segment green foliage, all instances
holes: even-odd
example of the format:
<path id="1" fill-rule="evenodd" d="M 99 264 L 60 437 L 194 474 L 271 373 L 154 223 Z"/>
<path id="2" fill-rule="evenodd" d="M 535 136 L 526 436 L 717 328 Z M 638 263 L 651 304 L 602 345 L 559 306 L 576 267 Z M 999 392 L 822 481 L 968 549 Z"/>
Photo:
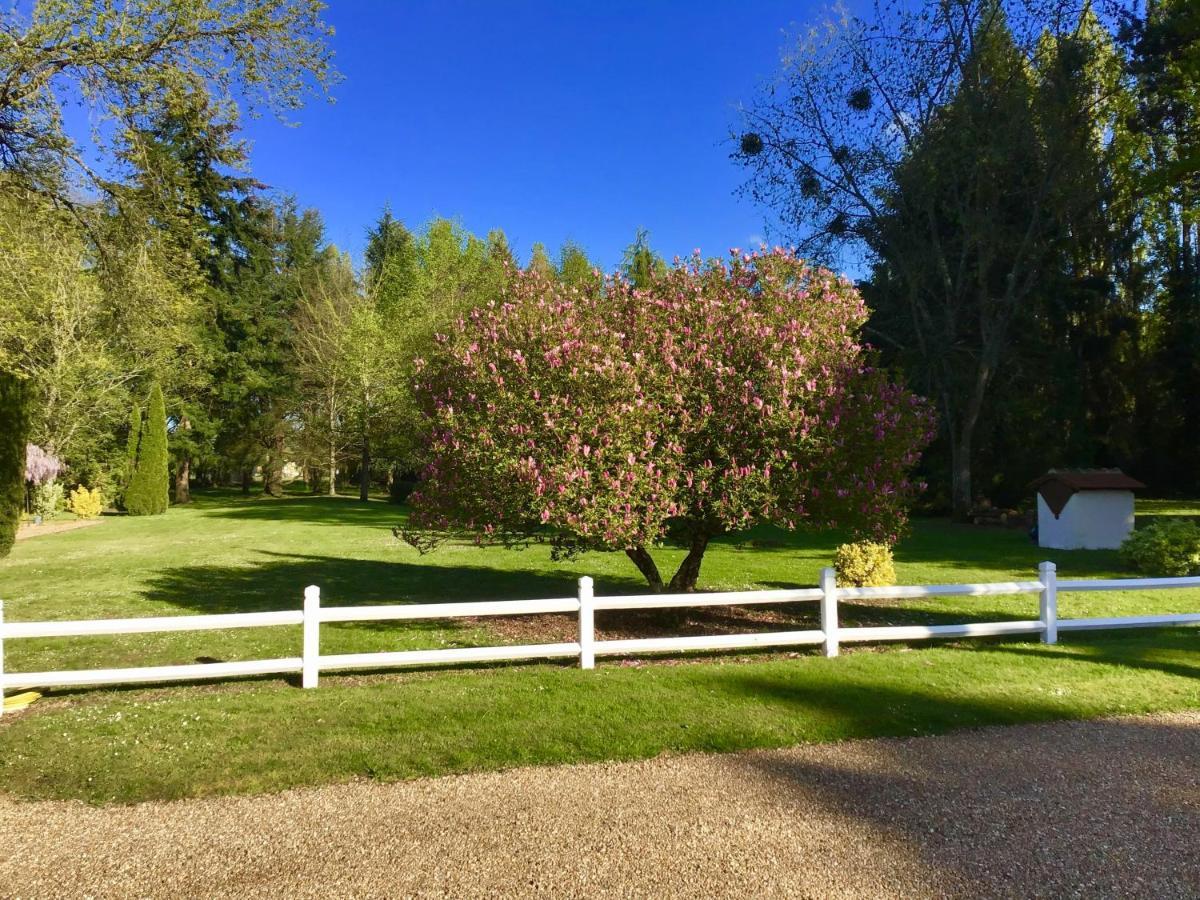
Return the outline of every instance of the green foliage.
<path id="1" fill-rule="evenodd" d="M 85 485 L 80 485 L 69 493 L 68 508 L 73 514 L 82 519 L 89 519 L 99 517 L 104 510 L 104 496 L 100 489 L 88 489 Z"/>
<path id="2" fill-rule="evenodd" d="M 532 245 L 530 262 L 526 270 L 548 280 L 555 278 L 557 274 L 544 244 L 540 242 L 536 242 Z"/>
<path id="3" fill-rule="evenodd" d="M 138 454 L 132 477 L 125 493 L 124 503 L 126 511 L 132 515 L 157 515 L 165 512 L 169 504 L 169 485 L 167 431 L 165 404 L 161 388 L 156 382 L 152 387 L 145 418 L 142 426 Z"/>
<path id="4" fill-rule="evenodd" d="M 646 288 L 657 278 L 662 276 L 668 270 L 665 261 L 652 250 L 649 243 L 649 232 L 643 228 L 639 228 L 636 233 L 634 242 L 625 250 L 622 266 L 622 271 L 626 278 L 637 288 Z"/>
<path id="5" fill-rule="evenodd" d="M 557 270 L 559 279 L 565 284 L 585 291 L 594 289 L 603 282 L 603 277 L 599 270 L 587 256 L 583 248 L 573 242 L 567 241 L 560 250 Z"/>
<path id="6" fill-rule="evenodd" d="M 889 544 L 869 541 L 859 541 L 839 545 L 835 553 L 834 564 L 839 585 L 860 587 L 877 586 L 890 586 L 896 584 L 896 575 L 894 567 L 892 550 Z"/>
<path id="7" fill-rule="evenodd" d="M 135 472 L 142 429 L 142 410 L 138 404 L 134 403 L 131 408 L 126 439 L 124 475 L 122 482 L 123 488 L 127 488 Z"/>
<path id="8" fill-rule="evenodd" d="M 118 148 L 130 132 L 189 95 L 210 95 L 230 110 L 238 99 L 252 109 L 264 107 L 280 115 L 298 109 L 307 95 L 319 91 L 335 77 L 325 40 L 333 31 L 321 20 L 319 0 L 267 0 L 249 5 L 237 0 L 128 0 L 117 5 L 105 0 L 37 0 L 24 16 L 15 9 L 4 12 L 6 40 L 0 43 L 0 70 L 6 74 L 0 89 L 0 158 L 22 187 L 70 200 L 71 178 L 82 174 L 106 189 L 110 183 L 93 175 L 94 161 L 64 133 L 60 113 L 61 96 L 81 97 L 97 122 L 112 122 Z M 111 145 L 97 141 L 101 153 Z"/>
<path id="9" fill-rule="evenodd" d="M 64 489 L 62 483 L 52 480 L 37 485 L 32 488 L 32 512 L 36 515 L 48 520 L 54 518 L 63 508 Z"/>
<path id="10" fill-rule="evenodd" d="M 1185 519 L 1168 519 L 1134 531 L 1123 543 L 1120 550 L 1123 559 L 1134 568 L 1147 575 L 1167 577 L 1200 574 L 1200 525 Z"/>
<path id="11" fill-rule="evenodd" d="M 1195 139 L 1195 94 L 1184 103 L 1153 103 L 1157 123 L 1138 135 L 1139 109 L 1167 81 L 1171 97 L 1196 88 L 1174 64 L 1200 46 L 1149 34 L 1124 59 L 1108 20 L 1069 0 L 1030 4 L 1000 0 L 966 0 L 957 4 L 877 4 L 865 20 L 832 18 L 807 34 L 789 56 L 780 80 L 747 117 L 748 141 L 737 155 L 752 173 L 747 191 L 779 213 L 810 255 L 865 254 L 875 266 L 864 292 L 874 313 L 867 331 L 886 363 L 903 369 L 910 383 L 934 400 L 941 414 L 941 438 L 925 459 L 939 496 L 960 515 L 981 495 L 1009 504 L 1028 499 L 1027 481 L 1054 465 L 1120 465 L 1153 476 L 1155 460 L 1174 459 L 1160 486 L 1178 489 L 1200 475 L 1195 441 L 1184 438 L 1199 417 L 1200 328 L 1155 321 L 1171 309 L 1200 322 L 1194 290 L 1172 307 L 1159 300 L 1197 282 L 1195 232 L 1188 225 L 1200 193 L 1186 178 L 1173 178 L 1169 202 L 1141 181 L 1152 160 L 1173 160 Z M 1174 1 L 1149 5 L 1151 22 L 1170 19 L 1197 4 Z M 1161 340 L 1167 355 L 1145 352 Z"/>
<path id="12" fill-rule="evenodd" d="M 404 305 L 410 302 L 416 285 L 419 263 L 416 241 L 412 233 L 385 208 L 379 220 L 369 231 L 365 255 L 365 277 L 366 289 L 374 298 L 380 309 L 388 313 L 402 313 Z"/>
<path id="13" fill-rule="evenodd" d="M 11 373 L 0 369 L 0 560 L 8 555 L 13 545 L 24 501 L 26 447 L 30 421 L 30 394 L 26 383 Z"/>

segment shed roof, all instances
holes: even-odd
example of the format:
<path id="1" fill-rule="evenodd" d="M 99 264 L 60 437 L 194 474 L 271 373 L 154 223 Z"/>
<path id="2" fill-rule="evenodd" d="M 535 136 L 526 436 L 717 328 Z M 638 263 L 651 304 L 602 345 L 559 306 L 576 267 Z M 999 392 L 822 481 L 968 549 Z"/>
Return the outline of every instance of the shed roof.
<path id="1" fill-rule="evenodd" d="M 1118 469 L 1052 470 L 1030 483 L 1030 487 L 1037 489 L 1057 519 L 1072 495 L 1081 491 L 1129 491 L 1146 487 L 1143 483 L 1126 475 Z"/>

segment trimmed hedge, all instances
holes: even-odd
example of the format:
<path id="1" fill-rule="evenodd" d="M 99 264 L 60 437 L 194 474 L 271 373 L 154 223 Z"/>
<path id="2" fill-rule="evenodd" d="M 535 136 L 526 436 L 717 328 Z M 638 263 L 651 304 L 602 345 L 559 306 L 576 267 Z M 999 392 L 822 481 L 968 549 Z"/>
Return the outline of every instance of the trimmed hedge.
<path id="1" fill-rule="evenodd" d="M 25 383 L 14 375 L 0 371 L 0 558 L 7 556 L 14 542 L 24 500 L 24 467 L 30 419 L 30 393 Z"/>
<path id="2" fill-rule="evenodd" d="M 164 513 L 169 506 L 169 486 L 167 428 L 165 404 L 160 386 L 156 383 L 152 388 L 145 418 L 142 424 L 136 462 L 124 499 L 125 510 L 132 515 L 155 515 Z"/>

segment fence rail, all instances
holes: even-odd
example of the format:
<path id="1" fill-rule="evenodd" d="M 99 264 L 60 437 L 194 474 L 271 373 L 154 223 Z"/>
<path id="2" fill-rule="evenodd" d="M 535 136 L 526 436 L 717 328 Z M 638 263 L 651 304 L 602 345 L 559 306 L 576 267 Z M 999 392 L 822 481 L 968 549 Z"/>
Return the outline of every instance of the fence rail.
<path id="1" fill-rule="evenodd" d="M 1039 565 L 1038 580 L 972 584 L 837 588 L 833 569 L 822 569 L 819 588 L 691 594 L 595 597 L 591 577 L 580 578 L 576 597 L 532 600 L 347 607 L 321 607 L 319 586 L 305 588 L 302 610 L 255 613 L 73 621 L 6 622 L 0 600 L 0 702 L 7 689 L 208 680 L 253 675 L 300 674 L 303 688 L 315 688 L 322 671 L 537 659 L 577 658 L 582 669 L 594 668 L 596 656 L 821 645 L 826 656 L 836 656 L 841 642 L 913 641 L 927 639 L 1036 634 L 1046 643 L 1056 643 L 1058 631 L 1190 625 L 1200 625 L 1200 613 L 1106 618 L 1058 619 L 1057 598 L 1060 592 L 1200 588 L 1200 577 L 1135 579 L 1058 580 L 1053 562 Z M 4 671 L 4 641 L 14 639 L 216 630 L 297 625 L 303 627 L 302 656 L 276 659 L 112 669 L 13 673 Z M 435 619 L 542 614 L 569 613 L 578 616 L 578 640 L 558 643 L 325 655 L 320 654 L 320 626 L 325 623 Z M 595 611 L 812 602 L 819 604 L 820 629 L 734 634 L 606 640 L 595 640 Z M 840 627 L 838 620 L 838 601 L 862 599 L 908 599 L 936 596 L 987 596 L 1037 593 L 1040 602 L 1038 619 L 934 625 Z"/>

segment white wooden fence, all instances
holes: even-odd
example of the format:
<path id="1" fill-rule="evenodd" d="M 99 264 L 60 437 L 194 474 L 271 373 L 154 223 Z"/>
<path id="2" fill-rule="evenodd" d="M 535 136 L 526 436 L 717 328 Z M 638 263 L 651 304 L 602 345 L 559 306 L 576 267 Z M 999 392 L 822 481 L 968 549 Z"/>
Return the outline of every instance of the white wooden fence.
<path id="1" fill-rule="evenodd" d="M 879 587 L 836 587 L 834 569 L 822 569 L 819 587 L 807 589 L 595 597 L 591 577 L 579 578 L 577 596 L 557 599 L 347 607 L 321 607 L 319 586 L 305 588 L 302 610 L 257 613 L 75 621 L 5 622 L 0 601 L 0 701 L 6 689 L 183 681 L 300 672 L 303 688 L 316 688 L 321 671 L 535 659 L 578 658 L 581 668 L 594 669 L 596 656 L 687 651 L 705 651 L 821 644 L 825 656 L 836 656 L 841 642 L 911 641 L 923 639 L 1038 634 L 1043 642 L 1056 643 L 1059 631 L 1200 624 L 1200 613 L 1112 618 L 1060 619 L 1057 613 L 1057 594 L 1068 591 L 1143 590 L 1200 587 L 1200 577 L 1057 581 L 1054 563 L 1041 563 L 1037 580 L 993 583 Z M 302 655 L 288 658 L 133 668 L 11 673 L 4 670 L 4 645 L 7 640 L 159 632 L 216 630 L 289 625 L 303 626 Z M 335 622 L 420 620 L 537 614 L 566 613 L 578 616 L 578 640 L 557 643 L 328 655 L 320 655 L 320 625 Z M 796 603 L 818 602 L 821 629 L 638 639 L 595 640 L 595 611 L 688 607 Z M 838 602 L 844 599 L 908 599 L 933 596 L 983 596 L 1039 594 L 1039 614 L 1037 619 L 940 625 L 839 627 Z"/>

